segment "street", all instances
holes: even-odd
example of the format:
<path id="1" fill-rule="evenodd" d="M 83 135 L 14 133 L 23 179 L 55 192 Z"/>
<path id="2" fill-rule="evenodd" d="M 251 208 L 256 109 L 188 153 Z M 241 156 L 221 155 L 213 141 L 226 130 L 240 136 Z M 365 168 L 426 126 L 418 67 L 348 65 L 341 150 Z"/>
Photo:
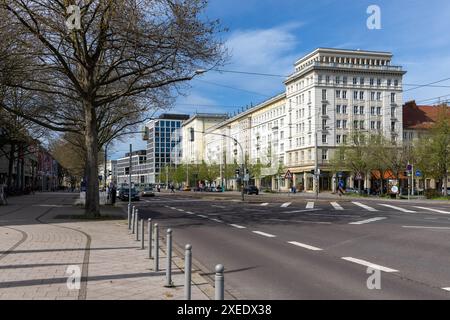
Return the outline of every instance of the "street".
<path id="1" fill-rule="evenodd" d="M 249 202 L 241 203 L 238 197 L 207 196 L 190 194 L 165 195 L 139 202 L 140 214 L 174 230 L 174 241 L 181 247 L 188 243 L 192 244 L 194 260 L 201 266 L 211 267 L 219 263 L 225 264 L 225 280 L 228 295 L 241 299 L 448 299 L 450 295 L 450 256 L 450 206 L 444 203 L 402 202 L 379 199 L 370 201 L 363 199 L 318 200 L 303 198 L 287 198 L 279 200 L 275 197 L 266 198 L 248 197 Z M 367 271 L 368 266 L 381 271 L 381 290 L 369 290 L 367 284 L 370 275 Z"/>

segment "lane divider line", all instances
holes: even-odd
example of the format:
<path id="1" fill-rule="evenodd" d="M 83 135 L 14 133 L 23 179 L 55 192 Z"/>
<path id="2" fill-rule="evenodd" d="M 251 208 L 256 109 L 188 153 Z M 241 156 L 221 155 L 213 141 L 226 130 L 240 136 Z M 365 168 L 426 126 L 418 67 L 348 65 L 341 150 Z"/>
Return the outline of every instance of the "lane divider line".
<path id="1" fill-rule="evenodd" d="M 292 205 L 292 202 L 288 202 L 283 204 L 282 203 L 281 208 L 286 208 Z"/>
<path id="2" fill-rule="evenodd" d="M 205 219 L 208 219 L 208 217 L 204 215 L 199 215 L 197 216 Z"/>
<path id="3" fill-rule="evenodd" d="M 230 226 L 231 226 L 238 229 L 246 229 L 246 227 L 234 224 L 230 224 Z"/>
<path id="4" fill-rule="evenodd" d="M 379 265 L 363 260 L 350 257 L 342 257 L 342 259 L 346 261 L 351 262 L 378 270 L 388 273 L 395 273 L 400 271 L 393 269 Z"/>
<path id="5" fill-rule="evenodd" d="M 253 231 L 253 233 L 266 237 L 270 238 L 274 238 L 277 236 L 270 234 L 259 231 Z"/>
<path id="6" fill-rule="evenodd" d="M 268 203 L 262 203 L 261 206 L 268 206 L 270 204 Z"/>
<path id="7" fill-rule="evenodd" d="M 323 249 L 312 246 L 305 244 L 293 241 L 287 243 L 294 245 L 295 246 L 296 246 L 306 249 L 314 251 L 322 251 Z"/>
<path id="8" fill-rule="evenodd" d="M 348 224 L 352 225 L 361 225 L 370 223 L 379 221 L 387 219 L 386 217 L 376 217 L 378 218 L 374 218 L 362 221 L 354 222 Z"/>
<path id="9" fill-rule="evenodd" d="M 441 288 L 444 290 L 450 292 L 450 287 L 445 287 L 447 288 Z"/>

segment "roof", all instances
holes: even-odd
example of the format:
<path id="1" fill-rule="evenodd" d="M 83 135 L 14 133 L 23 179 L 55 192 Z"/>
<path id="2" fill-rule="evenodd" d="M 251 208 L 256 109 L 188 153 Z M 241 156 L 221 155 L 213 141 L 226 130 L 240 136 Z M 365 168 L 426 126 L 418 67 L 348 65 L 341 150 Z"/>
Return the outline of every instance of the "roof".
<path id="1" fill-rule="evenodd" d="M 361 50 L 347 49 L 329 48 L 319 47 L 313 51 L 308 54 L 305 55 L 299 59 L 295 62 L 296 65 L 301 63 L 309 59 L 315 55 L 319 53 L 341 54 L 359 56 L 365 55 L 368 56 L 376 56 L 381 57 L 392 58 L 393 54 L 390 52 L 379 51 Z"/>
<path id="2" fill-rule="evenodd" d="M 435 124 L 438 119 L 441 109 L 439 106 L 421 105 L 417 105 L 415 101 L 411 101 L 406 103 L 403 107 L 403 117 L 404 129 L 409 130 L 427 130 L 431 128 Z M 450 106 L 448 109 L 449 118 L 450 116 Z"/>

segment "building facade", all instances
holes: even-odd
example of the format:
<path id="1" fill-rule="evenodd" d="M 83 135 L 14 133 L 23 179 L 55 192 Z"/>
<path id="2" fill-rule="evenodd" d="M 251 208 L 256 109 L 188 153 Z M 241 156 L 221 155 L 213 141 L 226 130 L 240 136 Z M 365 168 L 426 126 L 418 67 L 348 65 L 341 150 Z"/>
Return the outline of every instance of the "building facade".
<path id="1" fill-rule="evenodd" d="M 145 184 L 149 183 L 148 179 L 149 175 L 147 163 L 147 154 L 146 150 L 140 150 L 131 153 L 131 181 L 132 185 L 138 187 Z M 127 153 L 124 158 L 118 159 L 116 168 L 117 180 L 117 186 L 128 185 L 130 181 L 130 153 Z"/>
<path id="2" fill-rule="evenodd" d="M 401 144 L 403 136 L 402 98 L 402 87 L 404 72 L 402 67 L 392 65 L 392 53 L 383 52 L 318 48 L 295 63 L 295 72 L 285 81 L 287 102 L 287 131 L 285 137 L 286 167 L 294 174 L 292 184 L 308 191 L 315 191 L 318 186 L 322 190 L 335 191 L 338 178 L 330 172 L 329 162 L 334 152 L 342 144 L 352 144 L 350 140 L 355 133 L 382 134 L 396 144 Z M 341 172 L 339 178 L 345 180 L 347 186 L 354 187 L 355 181 L 353 173 Z M 318 166 L 320 173 L 319 186 L 314 181 L 314 175 L 310 173 Z M 365 176 L 363 182 L 365 188 L 370 188 L 371 176 Z"/>
<path id="3" fill-rule="evenodd" d="M 161 183 L 165 182 L 160 180 L 161 171 L 164 170 L 168 166 L 175 166 L 181 164 L 183 159 L 182 148 L 182 126 L 183 122 L 189 119 L 189 115 L 173 114 L 163 114 L 158 119 L 152 120 L 146 124 L 147 155 L 146 168 L 147 175 L 146 182 L 150 184 Z"/>

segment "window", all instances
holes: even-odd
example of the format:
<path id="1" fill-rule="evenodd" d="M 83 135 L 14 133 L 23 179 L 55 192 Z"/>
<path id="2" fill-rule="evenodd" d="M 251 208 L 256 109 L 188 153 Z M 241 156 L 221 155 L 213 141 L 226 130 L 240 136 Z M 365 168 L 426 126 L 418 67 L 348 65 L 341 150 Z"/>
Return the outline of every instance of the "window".
<path id="1" fill-rule="evenodd" d="M 327 106 L 328 105 L 324 104 L 322 106 L 322 115 L 327 115 Z"/>
<path id="2" fill-rule="evenodd" d="M 322 130 L 327 130 L 327 121 L 328 120 L 324 119 L 322 121 Z"/>
<path id="3" fill-rule="evenodd" d="M 341 140 L 341 135 L 337 135 L 336 140 L 336 142 L 338 145 L 341 144 L 342 138 Z"/>
<path id="4" fill-rule="evenodd" d="M 361 130 L 365 130 L 365 121 L 360 121 L 360 128 Z"/>
<path id="5" fill-rule="evenodd" d="M 371 92 L 371 96 L 370 100 L 373 101 L 375 101 L 375 92 Z"/>
<path id="6" fill-rule="evenodd" d="M 318 78 L 318 82 L 321 83 L 322 83 L 323 78 L 322 75 L 319 75 Z"/>
<path id="7" fill-rule="evenodd" d="M 354 106 L 354 112 L 353 112 L 356 116 L 358 113 L 358 109 L 359 111 L 358 106 Z"/>
<path id="8" fill-rule="evenodd" d="M 360 100 L 364 100 L 364 93 L 362 90 L 359 94 Z"/>
<path id="9" fill-rule="evenodd" d="M 311 103 L 311 91 L 309 91 L 308 94 L 308 103 Z"/>
<path id="10" fill-rule="evenodd" d="M 370 86 L 373 86 L 374 84 L 374 80 L 372 77 L 370 80 Z"/>
<path id="11" fill-rule="evenodd" d="M 377 86 L 381 86 L 382 80 L 381 79 L 377 79 Z"/>
<path id="12" fill-rule="evenodd" d="M 343 114 L 347 114 L 347 107 L 348 106 L 344 105 L 342 107 L 342 112 Z"/>
<path id="13" fill-rule="evenodd" d="M 399 81 L 398 80 L 394 80 L 394 86 L 397 87 L 398 87 Z"/>
<path id="14" fill-rule="evenodd" d="M 312 125 L 311 121 L 309 121 L 308 126 L 308 132 L 311 132 L 312 130 Z"/>
<path id="15" fill-rule="evenodd" d="M 381 92 L 377 92 L 377 101 L 381 101 Z"/>
<path id="16" fill-rule="evenodd" d="M 336 108 L 336 113 L 339 114 L 341 113 L 341 105 L 337 105 Z"/>
<path id="17" fill-rule="evenodd" d="M 371 121 L 370 124 L 370 126 L 371 130 L 375 130 L 376 126 L 376 125 L 375 121 Z"/>
<path id="18" fill-rule="evenodd" d="M 343 84 L 346 85 L 348 81 L 346 76 L 344 76 L 343 79 Z"/>
<path id="19" fill-rule="evenodd" d="M 377 121 L 377 130 L 381 130 L 382 126 L 381 121 Z"/>
<path id="20" fill-rule="evenodd" d="M 396 93 L 391 93 L 391 103 L 395 103 L 396 101 Z"/>
<path id="21" fill-rule="evenodd" d="M 358 100 L 358 91 L 354 91 L 354 95 L 353 98 L 354 100 Z"/>
<path id="22" fill-rule="evenodd" d="M 389 88 L 392 84 L 392 81 L 393 80 L 389 79 L 387 81 L 387 85 Z"/>
<path id="23" fill-rule="evenodd" d="M 396 108 L 395 107 L 391 107 L 391 117 L 394 118 L 395 118 L 396 114 Z"/>
<path id="24" fill-rule="evenodd" d="M 357 85 L 357 79 L 355 76 L 353 79 L 353 85 Z"/>
<path id="25" fill-rule="evenodd" d="M 376 108 L 375 107 L 371 107 L 371 115 L 374 116 L 376 112 Z"/>
<path id="26" fill-rule="evenodd" d="M 364 106 L 360 106 L 360 115 L 364 115 Z"/>
<path id="27" fill-rule="evenodd" d="M 337 120 L 336 127 L 337 125 L 337 129 L 341 129 L 341 120 Z"/>
<path id="28" fill-rule="evenodd" d="M 343 144 L 347 144 L 347 136 L 345 135 L 344 134 L 342 138 L 343 140 Z"/>
<path id="29" fill-rule="evenodd" d="M 364 85 L 365 83 L 365 79 L 366 78 L 362 77 L 360 79 L 360 85 Z"/>
<path id="30" fill-rule="evenodd" d="M 328 151 L 327 149 L 323 149 L 322 152 L 322 160 L 327 160 L 328 158 Z"/>
<path id="31" fill-rule="evenodd" d="M 326 76 L 326 84 L 329 84 L 330 82 L 330 76 Z"/>
<path id="32" fill-rule="evenodd" d="M 377 115 L 380 116 L 381 116 L 381 109 L 382 111 L 381 107 L 377 107 Z"/>
<path id="33" fill-rule="evenodd" d="M 343 120 L 342 125 L 343 123 L 343 129 L 347 129 L 347 125 L 348 121 L 347 120 Z"/>
<path id="34" fill-rule="evenodd" d="M 284 138 L 284 131 L 281 131 L 280 134 L 280 139 L 283 140 Z"/>
<path id="35" fill-rule="evenodd" d="M 347 91 L 343 91 L 342 93 L 342 97 L 343 99 L 347 99 Z"/>
<path id="36" fill-rule="evenodd" d="M 341 90 L 336 90 L 336 98 L 340 99 L 341 97 Z"/>
<path id="37" fill-rule="evenodd" d="M 354 121 L 353 122 L 353 127 L 354 129 L 358 129 L 358 124 L 360 123 L 356 120 Z"/>
<path id="38" fill-rule="evenodd" d="M 335 80 L 336 84 L 340 84 L 341 80 L 339 76 L 336 76 Z"/>
<path id="39" fill-rule="evenodd" d="M 322 100 L 325 101 L 327 100 L 327 90 L 323 89 L 325 90 L 322 90 Z"/>
<path id="40" fill-rule="evenodd" d="M 327 135 L 322 135 L 322 142 L 323 144 L 327 144 Z"/>
<path id="41" fill-rule="evenodd" d="M 395 132 L 396 128 L 396 122 L 392 121 L 394 122 L 391 122 L 391 131 L 394 132 Z"/>

